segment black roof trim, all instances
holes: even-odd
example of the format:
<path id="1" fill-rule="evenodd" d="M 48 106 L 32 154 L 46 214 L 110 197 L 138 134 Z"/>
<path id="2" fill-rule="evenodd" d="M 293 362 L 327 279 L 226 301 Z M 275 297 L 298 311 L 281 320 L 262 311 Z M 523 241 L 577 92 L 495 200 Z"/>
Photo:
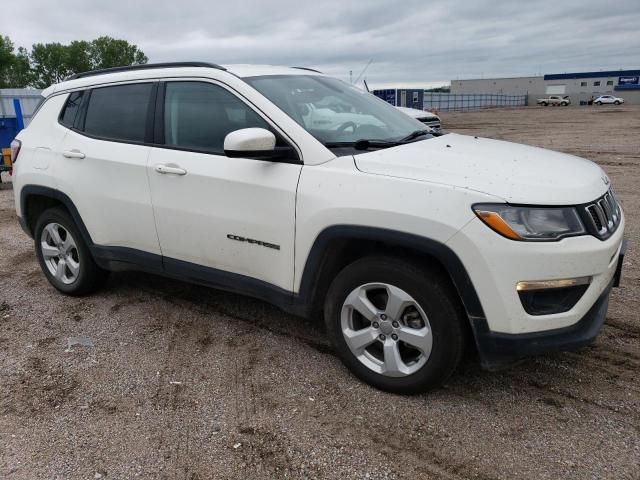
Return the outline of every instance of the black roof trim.
<path id="1" fill-rule="evenodd" d="M 318 70 L 307 67 L 297 67 L 293 66 L 295 67 L 290 67 L 296 69 L 309 71 L 321 74 L 324 73 Z"/>
<path id="2" fill-rule="evenodd" d="M 226 71 L 226 68 L 216 64 L 205 62 L 195 62 L 171 62 L 159 63 L 143 64 L 126 66 L 101 69 L 78 73 L 66 77 L 65 80 L 70 80 L 105 74 L 130 71 L 159 68 L 197 67 L 211 68 Z"/>

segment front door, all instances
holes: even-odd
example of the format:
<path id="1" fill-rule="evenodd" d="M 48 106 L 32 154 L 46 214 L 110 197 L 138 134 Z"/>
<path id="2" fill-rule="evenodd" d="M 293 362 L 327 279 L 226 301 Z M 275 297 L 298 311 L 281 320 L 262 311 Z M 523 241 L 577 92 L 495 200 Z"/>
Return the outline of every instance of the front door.
<path id="1" fill-rule="evenodd" d="M 166 273 L 190 277 L 194 280 L 234 285 L 245 291 L 256 285 L 255 279 L 291 292 L 293 283 L 295 207 L 297 185 L 302 166 L 297 164 L 228 157 L 224 155 L 223 146 L 225 135 L 241 128 L 257 127 L 270 129 L 270 125 L 241 99 L 223 87 L 212 83 L 196 81 L 178 81 L 165 83 L 160 129 L 163 146 L 151 148 L 148 170 L 155 218 Z"/>

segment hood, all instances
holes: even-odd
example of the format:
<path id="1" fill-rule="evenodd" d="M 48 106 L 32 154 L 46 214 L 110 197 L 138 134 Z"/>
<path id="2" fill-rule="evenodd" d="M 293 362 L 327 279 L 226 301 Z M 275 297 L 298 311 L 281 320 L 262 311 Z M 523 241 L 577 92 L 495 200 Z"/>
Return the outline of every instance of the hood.
<path id="1" fill-rule="evenodd" d="M 410 108 L 397 106 L 396 108 L 403 113 L 413 118 L 419 118 L 430 117 L 439 118 L 438 116 L 430 112 L 425 110 L 425 111 L 417 109 Z"/>
<path id="2" fill-rule="evenodd" d="M 590 202 L 602 195 L 609 189 L 609 179 L 600 167 L 591 161 L 567 154 L 509 142 L 452 134 L 442 136 L 354 156 L 357 168 L 362 172 L 443 184 L 476 191 L 499 197 L 510 203 L 546 205 L 570 205 Z"/>

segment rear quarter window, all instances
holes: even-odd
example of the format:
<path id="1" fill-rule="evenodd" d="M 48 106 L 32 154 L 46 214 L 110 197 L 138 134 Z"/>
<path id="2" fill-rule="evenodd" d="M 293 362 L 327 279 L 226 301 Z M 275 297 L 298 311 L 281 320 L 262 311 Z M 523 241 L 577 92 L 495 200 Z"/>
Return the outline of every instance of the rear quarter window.
<path id="1" fill-rule="evenodd" d="M 83 90 L 78 92 L 72 92 L 67 99 L 63 108 L 60 115 L 60 123 L 68 128 L 73 128 L 75 120 L 80 107 L 84 92 Z"/>
<path id="2" fill-rule="evenodd" d="M 145 138 L 147 114 L 151 97 L 152 83 L 139 84 L 123 85 L 96 88 L 91 91 L 84 121 L 84 132 L 90 135 L 108 139 L 137 142 L 144 142 Z"/>

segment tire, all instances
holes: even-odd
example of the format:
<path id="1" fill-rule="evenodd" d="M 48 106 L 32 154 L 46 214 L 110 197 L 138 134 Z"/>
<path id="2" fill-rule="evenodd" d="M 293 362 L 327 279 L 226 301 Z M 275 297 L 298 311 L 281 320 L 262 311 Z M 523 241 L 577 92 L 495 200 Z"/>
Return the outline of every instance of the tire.
<path id="1" fill-rule="evenodd" d="M 435 270 L 420 268 L 406 261 L 390 257 L 367 257 L 345 267 L 334 279 L 326 296 L 324 312 L 327 331 L 342 362 L 361 380 L 381 390 L 402 394 L 415 394 L 437 387 L 453 373 L 461 359 L 465 346 L 464 314 L 457 295 L 444 275 Z M 404 306 L 394 309 L 393 304 L 401 306 L 404 301 Z M 364 310 L 369 320 L 359 312 Z M 369 302 L 358 302 L 365 297 Z M 390 307 L 389 298 L 394 301 Z"/>
<path id="2" fill-rule="evenodd" d="M 88 248 L 75 223 L 65 209 L 55 207 L 44 211 L 37 220 L 34 234 L 35 252 L 41 267 L 48 281 L 58 290 L 63 293 L 74 296 L 86 295 L 100 288 L 108 276 L 108 272 L 98 267 L 91 255 Z"/>
<path id="3" fill-rule="evenodd" d="M 561 105 L 565 107 L 569 105 L 567 102 L 562 102 Z"/>
<path id="4" fill-rule="evenodd" d="M 595 102 L 596 105 L 601 106 L 602 104 L 602 102 L 598 101 L 600 102 Z"/>
<path id="5" fill-rule="evenodd" d="M 616 105 L 620 105 L 621 102 L 617 100 L 613 103 Z"/>
<path id="6" fill-rule="evenodd" d="M 541 102 L 541 105 L 544 107 L 548 106 L 548 103 L 546 102 Z"/>

